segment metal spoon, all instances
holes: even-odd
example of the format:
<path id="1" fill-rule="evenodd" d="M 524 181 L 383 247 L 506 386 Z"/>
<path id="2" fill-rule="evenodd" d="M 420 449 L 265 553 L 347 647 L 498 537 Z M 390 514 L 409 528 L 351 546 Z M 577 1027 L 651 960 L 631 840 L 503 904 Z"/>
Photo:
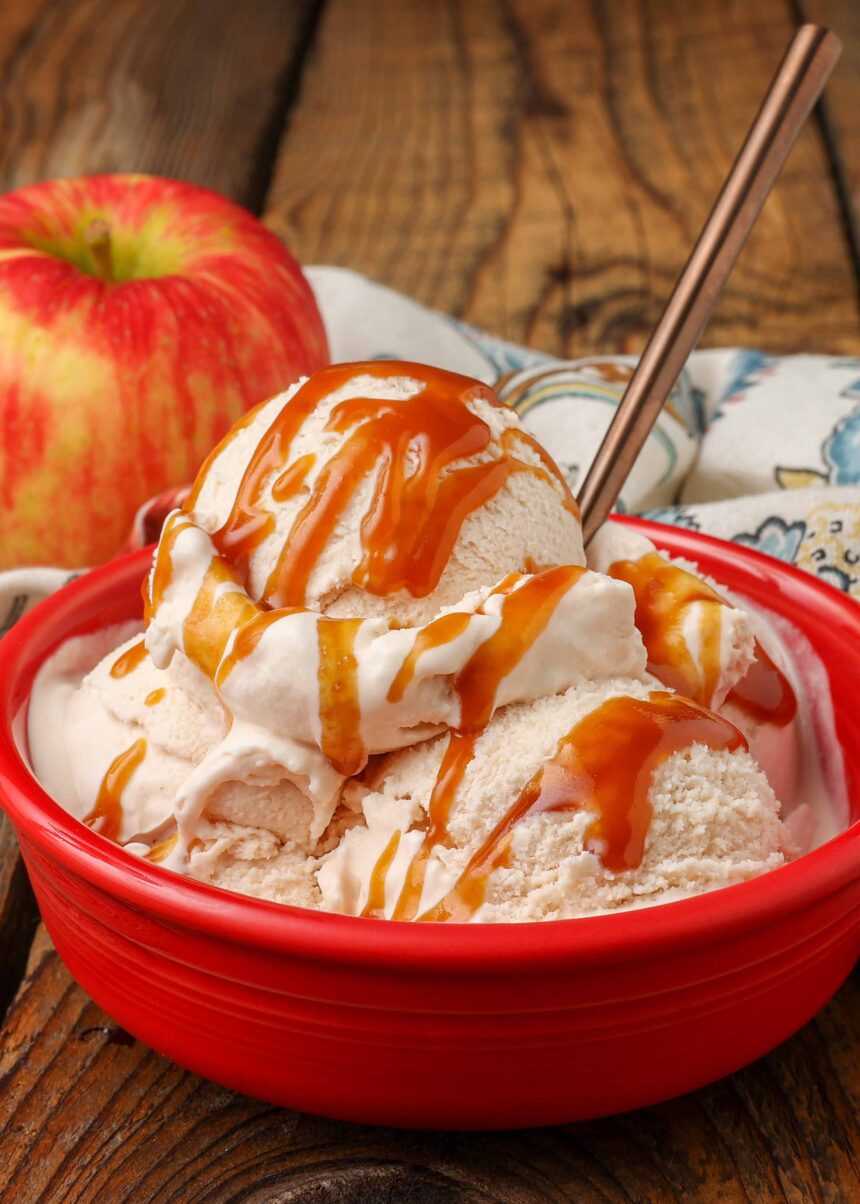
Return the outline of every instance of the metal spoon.
<path id="1" fill-rule="evenodd" d="M 841 50 L 841 42 L 831 30 L 807 23 L 794 35 L 719 196 L 651 336 L 586 477 L 578 498 L 582 515 L 585 546 L 609 514 L 634 463 L 724 287 L 736 259 L 806 119 L 822 91 Z"/>

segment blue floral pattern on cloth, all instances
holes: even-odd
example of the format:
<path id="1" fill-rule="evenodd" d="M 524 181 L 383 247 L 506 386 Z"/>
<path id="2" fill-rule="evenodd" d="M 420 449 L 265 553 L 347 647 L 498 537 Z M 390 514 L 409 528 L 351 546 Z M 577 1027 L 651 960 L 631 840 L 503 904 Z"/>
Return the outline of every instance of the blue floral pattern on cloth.
<path id="1" fill-rule="evenodd" d="M 794 563 L 803 540 L 806 534 L 806 524 L 802 521 L 788 523 L 779 517 L 772 515 L 763 521 L 754 532 L 738 532 L 733 537 L 734 541 L 763 552 L 773 557 L 790 563 Z"/>
<path id="2" fill-rule="evenodd" d="M 701 531 L 701 523 L 694 512 L 686 506 L 676 506 L 660 507 L 643 512 L 642 517 L 657 522 L 680 527 L 694 531 Z"/>
<path id="3" fill-rule="evenodd" d="M 760 381 L 763 376 L 772 370 L 776 362 L 776 357 L 751 349 L 744 348 L 735 353 L 728 382 L 722 395 L 718 401 L 718 413 L 722 406 L 743 400 L 751 389 Z"/>
<path id="4" fill-rule="evenodd" d="M 837 485 L 860 484 L 860 404 L 859 404 L 835 426 L 831 435 L 824 445 L 822 451 L 823 458 L 828 467 L 827 477 L 830 483 Z"/>

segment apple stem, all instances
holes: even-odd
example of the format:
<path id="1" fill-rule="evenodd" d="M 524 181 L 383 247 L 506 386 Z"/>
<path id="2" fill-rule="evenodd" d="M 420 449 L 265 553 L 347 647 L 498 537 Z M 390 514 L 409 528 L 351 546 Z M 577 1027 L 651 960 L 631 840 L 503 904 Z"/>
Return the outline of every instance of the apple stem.
<path id="1" fill-rule="evenodd" d="M 102 219 L 97 219 L 92 221 L 85 232 L 85 239 L 90 251 L 94 273 L 97 277 L 106 282 L 110 282 L 114 280 L 111 250 L 111 231 L 108 222 Z"/>

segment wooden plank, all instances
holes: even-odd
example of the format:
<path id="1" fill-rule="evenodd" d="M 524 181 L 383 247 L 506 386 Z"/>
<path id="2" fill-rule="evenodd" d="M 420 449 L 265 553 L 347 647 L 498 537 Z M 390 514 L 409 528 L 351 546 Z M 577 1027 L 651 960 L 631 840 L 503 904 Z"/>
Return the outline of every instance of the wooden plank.
<path id="1" fill-rule="evenodd" d="M 4 190 L 46 177 L 133 169 L 179 177 L 214 188 L 255 207 L 267 182 L 272 138 L 280 128 L 291 95 L 292 77 L 319 0 L 257 0 L 251 5 L 226 0 L 68 0 L 9 0 L 0 6 L 0 98 L 3 108 L 3 138 L 0 147 L 0 187 Z"/>
<path id="2" fill-rule="evenodd" d="M 409 1133 L 336 1123 L 260 1104 L 186 1074 L 123 1034 L 74 986 L 42 932 L 34 946 L 27 977 L 9 1017 L 0 1062 L 0 1198 L 28 1204 L 44 1201 L 173 1201 L 355 1201 L 373 1199 L 542 1201 L 724 1201 L 860 1200 L 860 970 L 816 1022 L 765 1060 L 721 1083 L 680 1100 L 618 1118 L 540 1131 L 473 1135 Z"/>
<path id="3" fill-rule="evenodd" d="M 805 18 L 831 27 L 842 39 L 844 50 L 827 89 L 823 106 L 824 127 L 840 188 L 845 219 L 852 242 L 856 270 L 860 273 L 860 7 L 855 0 L 799 0 L 799 10 Z"/>
<path id="4" fill-rule="evenodd" d="M 17 843 L 8 819 L 0 812 L 0 1020 L 4 1014 L 16 991 L 26 964 L 29 945 L 36 927 L 38 912 L 18 851 Z"/>
<path id="5" fill-rule="evenodd" d="M 330 0 L 323 13 L 302 85 L 301 103 L 290 121 L 267 206 L 268 219 L 305 260 L 348 265 L 507 337 L 557 353 L 580 354 L 638 348 L 652 325 L 724 178 L 796 22 L 789 0 L 726 0 L 718 5 L 674 0 L 455 0 L 443 6 L 412 0 L 366 5 L 360 0 Z M 706 344 L 750 343 L 774 350 L 860 350 L 860 327 L 852 264 L 821 131 L 811 122 L 801 137 L 707 331 Z"/>
<path id="6" fill-rule="evenodd" d="M 4 137 L 0 143 L 0 191 L 50 176 L 120 170 L 138 170 L 179 176 L 217 189 L 256 207 L 268 182 L 272 136 L 280 129 L 319 0 L 263 0 L 253 5 L 234 5 L 228 0 L 194 0 L 178 5 L 169 0 L 57 0 L 49 4 L 20 0 L 0 4 L 0 99 Z M 0 1017 L 19 983 L 35 921 L 34 906 L 11 832 L 0 816 Z"/>

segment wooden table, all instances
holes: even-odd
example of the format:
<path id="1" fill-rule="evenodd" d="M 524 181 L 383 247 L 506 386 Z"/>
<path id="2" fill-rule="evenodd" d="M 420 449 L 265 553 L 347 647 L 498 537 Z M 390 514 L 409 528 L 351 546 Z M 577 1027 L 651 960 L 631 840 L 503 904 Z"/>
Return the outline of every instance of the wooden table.
<path id="1" fill-rule="evenodd" d="M 860 6 L 853 0 L 247 0 L 6 0 L 0 7 L 0 182 L 4 189 L 54 175 L 134 169 L 177 175 L 221 190 L 261 213 L 304 260 L 348 265 L 502 335 L 566 355 L 636 349 L 655 318 L 800 14 L 825 21 L 843 34 L 847 48 L 822 114 L 809 123 L 709 326 L 707 343 L 860 353 Z M 120 1032 L 72 982 L 43 932 L 8 829 L 0 826 L 0 1152 L 0 1200 L 17 1202 L 206 1201 L 849 1201 L 860 1201 L 860 972 L 811 1026 L 758 1064 L 692 1096 L 623 1117 L 549 1130 L 483 1135 L 411 1134 L 329 1122 L 256 1103 L 186 1074 Z"/>

